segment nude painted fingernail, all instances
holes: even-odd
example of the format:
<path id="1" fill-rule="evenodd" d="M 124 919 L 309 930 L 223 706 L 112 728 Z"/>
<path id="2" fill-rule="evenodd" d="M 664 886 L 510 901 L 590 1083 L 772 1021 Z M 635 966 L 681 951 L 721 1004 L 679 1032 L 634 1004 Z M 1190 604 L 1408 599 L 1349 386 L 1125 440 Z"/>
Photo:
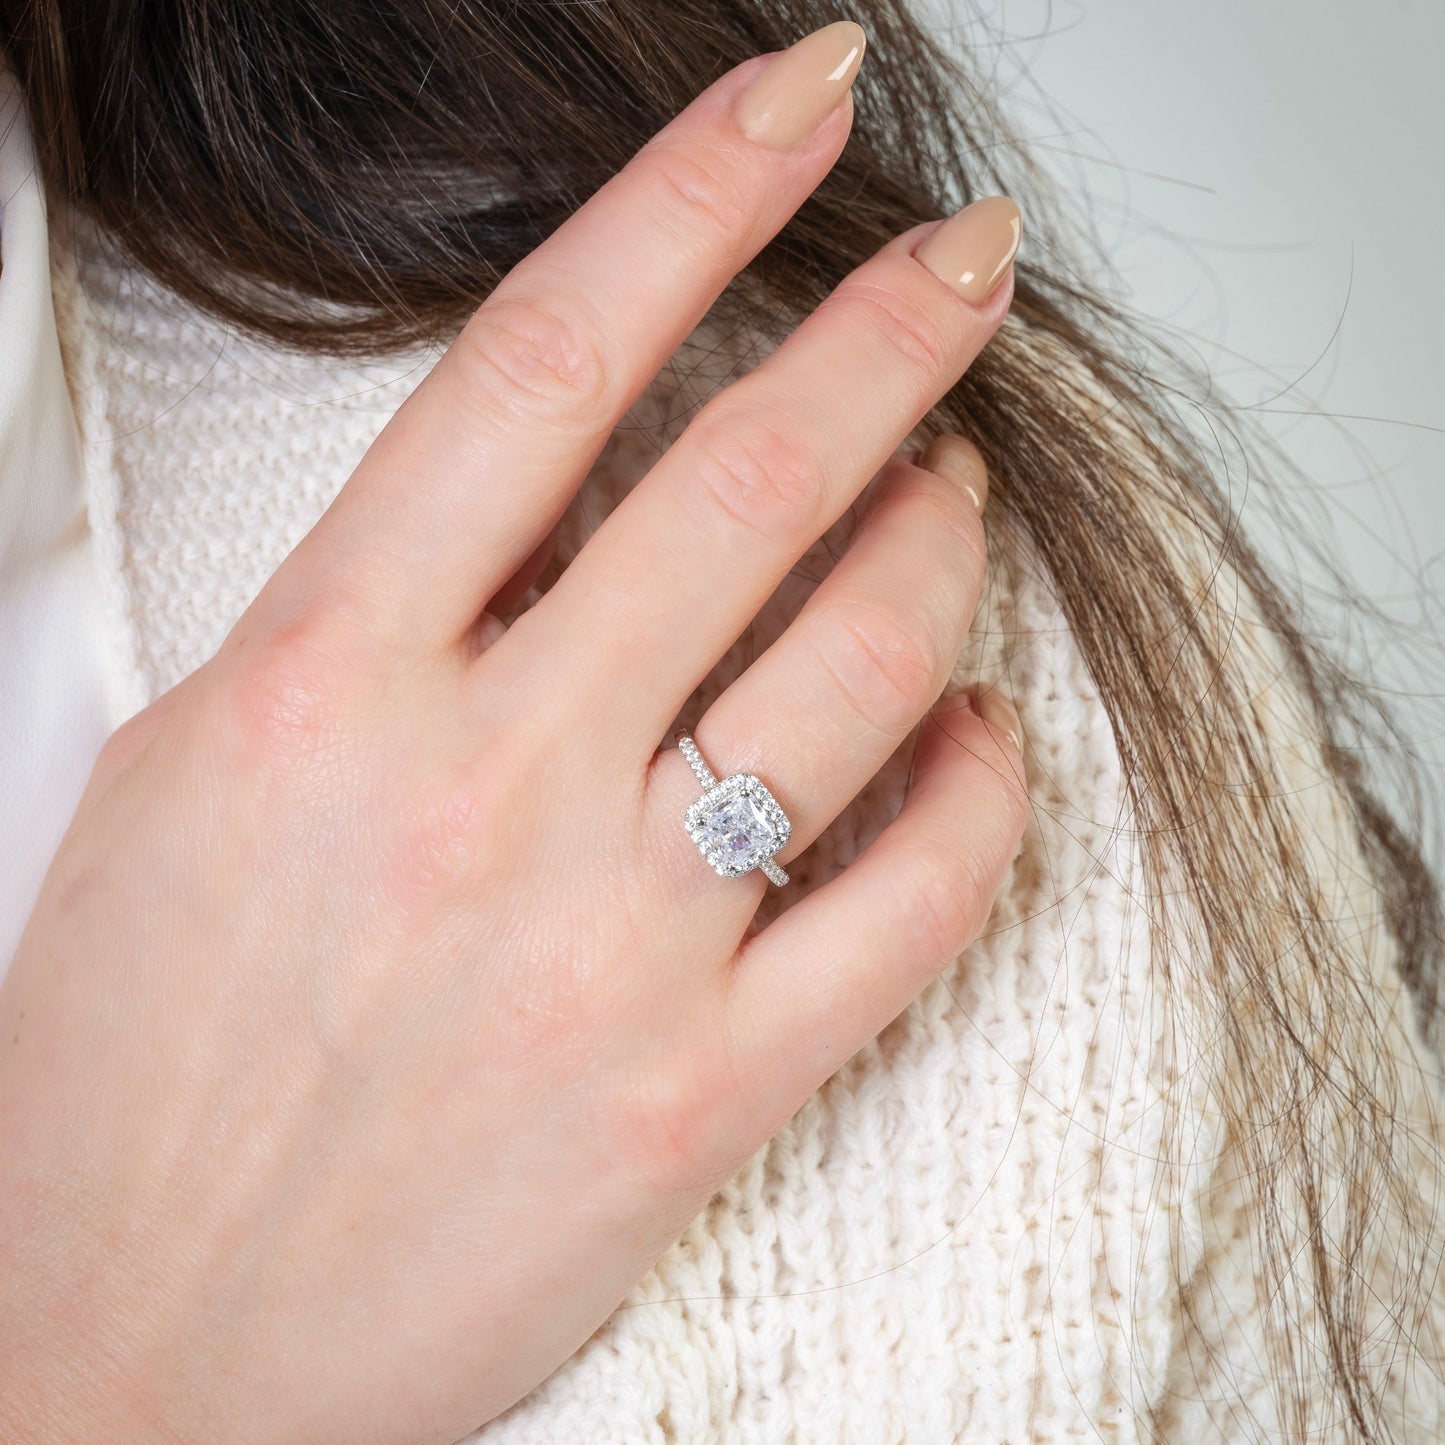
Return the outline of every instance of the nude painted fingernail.
<path id="1" fill-rule="evenodd" d="M 859 68 L 866 45 L 865 31 L 853 21 L 836 21 L 805 36 L 773 59 L 736 99 L 733 113 L 738 124 L 750 138 L 772 148 L 786 149 L 806 139 L 849 90 Z"/>
<path id="2" fill-rule="evenodd" d="M 956 482 L 970 498 L 977 511 L 982 512 L 987 495 L 987 471 L 980 453 L 974 445 L 957 434 L 943 433 L 932 441 L 922 455 L 918 466 Z"/>
<path id="3" fill-rule="evenodd" d="M 1004 733 L 1016 751 L 1021 751 L 1021 728 L 1018 713 L 1009 699 L 996 686 L 980 690 L 976 698 L 975 709 L 986 724 Z"/>
<path id="4" fill-rule="evenodd" d="M 914 252 L 915 257 L 971 304 L 981 303 L 994 291 L 1015 256 L 1021 237 L 1021 217 L 1017 205 L 1007 196 L 991 196 L 975 201 L 941 223 Z"/>

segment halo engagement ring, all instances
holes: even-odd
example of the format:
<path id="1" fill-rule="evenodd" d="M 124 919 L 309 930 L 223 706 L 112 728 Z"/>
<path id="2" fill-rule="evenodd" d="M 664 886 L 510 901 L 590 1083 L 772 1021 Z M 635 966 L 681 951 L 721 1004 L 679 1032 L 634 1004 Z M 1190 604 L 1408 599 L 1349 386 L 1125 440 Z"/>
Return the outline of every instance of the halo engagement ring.
<path id="1" fill-rule="evenodd" d="M 708 863 L 722 876 L 738 877 L 757 867 L 776 885 L 788 883 L 788 873 L 773 861 L 773 855 L 783 848 L 791 837 L 791 822 L 768 788 L 752 773 L 738 773 L 718 781 L 686 730 L 680 729 L 674 734 L 677 745 L 705 790 L 701 798 L 688 807 L 684 819 L 685 828 Z"/>

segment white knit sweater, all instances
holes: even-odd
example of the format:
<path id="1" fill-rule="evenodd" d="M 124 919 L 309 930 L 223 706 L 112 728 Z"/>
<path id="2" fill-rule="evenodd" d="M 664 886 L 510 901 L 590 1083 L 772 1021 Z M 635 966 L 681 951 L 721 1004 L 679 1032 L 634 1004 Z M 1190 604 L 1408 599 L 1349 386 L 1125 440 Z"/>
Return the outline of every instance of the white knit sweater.
<path id="1" fill-rule="evenodd" d="M 955 682 L 998 681 L 1021 712 L 1034 813 L 1022 850 L 982 936 L 875 1041 L 849 1061 L 727 1185 L 577 1354 L 522 1402 L 471 1437 L 488 1445 L 638 1445 L 666 1441 L 887 1445 L 1278 1438 L 1257 1359 L 1258 1315 L 1244 1186 L 1233 1182 L 1222 1122 L 1208 1106 L 1218 1064 L 1187 1019 L 1165 1017 L 1112 729 L 1045 578 L 1017 537 L 993 525 L 989 583 Z M 80 424 L 90 515 L 105 575 L 117 713 L 133 711 L 200 664 L 342 484 L 367 444 L 433 359 L 422 355 L 357 366 L 245 342 L 99 254 L 86 232 L 53 219 L 52 280 L 65 364 Z M 684 366 L 660 379 L 602 455 L 568 516 L 549 581 L 718 382 Z M 843 867 L 899 807 L 907 759 L 903 749 L 836 825 L 792 865 L 795 884 L 769 893 L 775 907 Z M 1341 820 L 1318 788 L 1321 849 L 1342 904 L 1361 919 L 1360 970 L 1393 996 L 1397 978 L 1378 918 Z M 683 717 L 691 720 L 786 623 L 813 582 L 796 579 L 707 682 Z M 1445 1435 L 1439 1385 L 1425 1378 L 1409 1388 L 1414 1440 Z M 1210 1285 L 1184 1310 L 1179 1283 L 1205 1279 Z M 1430 1102 L 1423 1087 L 1400 1108 L 1422 1117 Z M 1261 661 L 1261 703 L 1269 711 L 1273 675 Z M 804 569 L 815 579 L 829 564 L 821 548 Z M 1395 1039 L 1412 1048 L 1403 1004 Z M 1241 1406 L 1266 1428 L 1246 1429 Z"/>

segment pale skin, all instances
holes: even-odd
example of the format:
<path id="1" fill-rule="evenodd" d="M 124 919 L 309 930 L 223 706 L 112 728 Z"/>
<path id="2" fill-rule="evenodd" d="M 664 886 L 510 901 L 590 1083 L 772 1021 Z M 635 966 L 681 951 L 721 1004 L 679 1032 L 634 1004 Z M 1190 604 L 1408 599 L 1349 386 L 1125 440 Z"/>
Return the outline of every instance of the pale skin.
<path id="1" fill-rule="evenodd" d="M 1028 807 L 1009 715 L 940 698 L 974 612 L 984 568 L 981 464 L 968 487 L 895 453 L 985 344 L 1008 310 L 1012 271 L 973 302 L 914 257 L 933 224 L 907 230 L 850 276 L 762 365 L 714 397 L 536 605 L 500 624 L 606 436 L 738 269 L 779 229 L 839 156 L 853 117 L 846 94 L 794 145 L 761 145 L 738 127 L 733 102 L 771 58 L 762 56 L 721 77 L 498 286 L 206 665 L 119 729 L 103 750 L 0 992 L 0 1431 L 4 1439 L 447 1442 L 520 1399 L 582 1344 L 731 1174 L 978 934 L 1019 843 Z M 917 728 L 912 787 L 901 813 L 856 861 L 756 933 L 748 928 L 768 882 L 713 873 L 680 824 L 699 787 L 668 734 L 679 709 L 797 560 L 873 480 L 875 501 L 849 550 L 783 634 L 690 728 L 717 773 L 754 770 L 775 786 L 794 823 L 782 865 L 804 850 Z"/>

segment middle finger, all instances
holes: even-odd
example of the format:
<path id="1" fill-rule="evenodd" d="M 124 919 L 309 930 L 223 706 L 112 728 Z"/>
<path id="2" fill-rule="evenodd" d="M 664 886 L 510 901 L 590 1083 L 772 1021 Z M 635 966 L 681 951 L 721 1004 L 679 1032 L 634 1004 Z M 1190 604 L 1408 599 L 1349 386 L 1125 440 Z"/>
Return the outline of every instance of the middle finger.
<path id="1" fill-rule="evenodd" d="M 969 630 L 985 574 L 985 542 L 979 507 L 987 476 L 976 447 L 951 437 L 913 464 L 906 456 L 891 460 L 847 550 L 776 641 L 722 692 L 690 730 L 705 758 L 727 761 L 726 771 L 788 776 L 785 808 L 792 826 L 789 841 L 775 856 L 783 866 L 803 852 L 881 769 L 945 688 Z M 675 822 L 696 794 L 697 784 L 677 747 L 663 747 L 655 756 L 649 787 L 673 788 L 668 772 L 677 776 L 677 802 L 659 810 L 664 846 L 682 858 L 683 876 L 702 877 L 692 840 Z M 745 896 L 728 887 L 718 897 L 730 908 Z"/>
<path id="2" fill-rule="evenodd" d="M 569 675 L 575 696 L 587 697 L 592 734 L 650 756 L 677 711 L 712 666 L 725 654 L 801 555 L 836 519 L 988 341 L 1006 313 L 1021 222 L 1015 203 L 1001 195 L 976 202 L 943 222 L 905 231 L 848 276 L 769 357 L 707 404 L 664 456 L 597 529 L 552 588 L 516 622 L 492 652 L 513 651 L 531 677 Z"/>

